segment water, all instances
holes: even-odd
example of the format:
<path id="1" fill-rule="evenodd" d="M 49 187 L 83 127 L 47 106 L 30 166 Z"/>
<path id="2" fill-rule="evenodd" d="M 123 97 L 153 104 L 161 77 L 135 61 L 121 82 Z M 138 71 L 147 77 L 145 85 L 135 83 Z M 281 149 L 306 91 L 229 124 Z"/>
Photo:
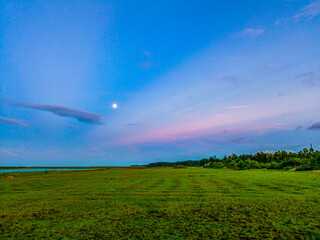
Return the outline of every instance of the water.
<path id="1" fill-rule="evenodd" d="M 93 170 L 91 169 L 70 169 L 64 168 L 58 169 L 60 168 L 55 169 L 41 168 L 31 168 L 27 169 L 0 169 L 0 173 L 17 172 L 30 172 L 47 171 L 69 171 L 86 170 Z"/>

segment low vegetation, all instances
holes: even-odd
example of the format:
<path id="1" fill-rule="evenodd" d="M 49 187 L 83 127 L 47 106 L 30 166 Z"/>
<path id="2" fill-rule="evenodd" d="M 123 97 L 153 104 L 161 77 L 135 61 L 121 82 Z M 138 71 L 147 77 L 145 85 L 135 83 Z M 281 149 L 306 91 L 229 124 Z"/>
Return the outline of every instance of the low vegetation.
<path id="1" fill-rule="evenodd" d="M 178 169 L 168 168 L 113 168 L 84 171 L 38 172 L 0 173 L 0 239 L 240 239 L 320 239 L 320 173 L 316 171 L 297 172 L 255 169 L 242 171 L 235 171 L 228 169 L 198 168 L 185 168 Z"/>
<path id="2" fill-rule="evenodd" d="M 189 166 L 205 167 L 216 168 L 229 168 L 237 170 L 252 169 L 260 169 L 264 168 L 269 169 L 278 169 L 299 171 L 304 170 L 320 170 L 320 151 L 315 151 L 312 147 L 309 149 L 305 148 L 297 153 L 284 151 L 279 151 L 272 153 L 259 152 L 255 154 L 245 154 L 239 155 L 233 154 L 229 156 L 225 156 L 222 158 L 218 158 L 215 156 L 197 161 L 188 160 L 190 161 L 172 162 L 162 162 L 152 163 L 148 165 L 149 167 L 162 166 L 182 166 L 180 165 Z"/>

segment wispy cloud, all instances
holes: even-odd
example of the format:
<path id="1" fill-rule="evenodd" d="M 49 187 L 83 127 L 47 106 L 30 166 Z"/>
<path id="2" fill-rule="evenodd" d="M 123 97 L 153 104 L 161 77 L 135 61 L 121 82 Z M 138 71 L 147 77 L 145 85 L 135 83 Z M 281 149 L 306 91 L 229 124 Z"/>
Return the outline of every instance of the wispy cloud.
<path id="1" fill-rule="evenodd" d="M 0 117 L 0 123 L 3 123 L 13 125 L 24 127 L 30 127 L 30 126 L 26 124 L 21 121 L 14 119 L 7 118 L 3 117 Z"/>
<path id="2" fill-rule="evenodd" d="M 64 117 L 69 117 L 77 119 L 78 121 L 90 124 L 102 124 L 102 122 L 101 115 L 84 111 L 70 108 L 64 106 L 50 105 L 31 104 L 22 102 L 10 101 L 6 101 L 12 105 L 19 106 L 34 109 L 42 111 L 50 112 L 56 115 Z"/>
<path id="3" fill-rule="evenodd" d="M 306 129 L 308 130 L 320 130 L 320 122 L 316 122 L 318 123 L 315 123 L 311 126 Z"/>
<path id="4" fill-rule="evenodd" d="M 70 129 L 79 130 L 80 128 L 76 126 L 71 126 L 73 125 L 67 127 Z"/>
<path id="5" fill-rule="evenodd" d="M 240 36 L 244 36 L 257 37 L 265 32 L 265 30 L 261 28 L 246 28 L 248 29 L 244 29 L 241 33 L 240 31 Z"/>
<path id="6" fill-rule="evenodd" d="M 281 66 L 277 64 L 268 64 L 262 67 L 267 70 L 279 68 Z"/>
<path id="7" fill-rule="evenodd" d="M 246 137 L 240 137 L 238 138 L 233 139 L 229 142 L 231 143 L 238 144 L 248 143 L 252 143 L 253 141 L 253 139 L 250 139 Z"/>
<path id="8" fill-rule="evenodd" d="M 240 80 L 241 79 L 237 76 L 231 75 L 227 75 L 229 76 L 225 76 L 221 78 L 221 81 L 225 82 L 234 83 L 234 84 L 239 82 Z"/>
<path id="9" fill-rule="evenodd" d="M 145 62 L 139 63 L 138 65 L 141 69 L 145 70 L 149 70 L 152 65 L 152 62 L 151 61 L 147 61 Z"/>
<path id="10" fill-rule="evenodd" d="M 125 126 L 130 126 L 128 127 L 136 126 L 138 124 L 136 123 L 126 123 Z"/>
<path id="11" fill-rule="evenodd" d="M 319 85 L 320 87 L 320 75 L 317 75 L 317 74 L 313 72 L 308 72 L 310 73 L 306 73 L 298 75 L 298 77 L 297 77 L 299 81 L 300 81 L 304 84 L 310 86 L 315 86 Z"/>
<path id="12" fill-rule="evenodd" d="M 153 57 L 153 53 L 151 51 L 143 50 L 142 52 L 146 57 L 151 58 Z"/>
<path id="13" fill-rule="evenodd" d="M 83 158 L 94 158 L 105 157 L 106 153 L 104 149 L 101 149 L 97 147 L 93 146 L 91 147 L 87 146 L 82 148 L 73 148 L 69 149 L 58 147 L 53 147 L 45 148 L 38 150 L 36 150 L 24 147 L 2 148 L 0 148 L 0 158 L 8 158 L 23 157 L 25 160 L 30 159 L 69 159 L 74 155 L 78 156 L 78 159 Z"/>
<path id="14" fill-rule="evenodd" d="M 308 5 L 307 5 L 301 9 L 300 13 L 296 14 L 293 18 L 298 21 L 301 19 L 306 18 L 304 19 L 310 20 L 315 17 L 319 15 L 320 13 L 320 1 L 315 1 Z"/>
<path id="15" fill-rule="evenodd" d="M 0 157 L 15 157 L 19 155 L 16 150 L 12 149 L 2 148 L 0 148 Z"/>
<path id="16" fill-rule="evenodd" d="M 226 109 L 245 109 L 249 107 L 250 106 L 244 105 L 231 105 L 233 106 L 229 106 L 223 107 Z"/>
<path id="17" fill-rule="evenodd" d="M 153 66 L 154 66 L 153 56 L 153 52 L 145 50 L 142 50 L 142 54 L 147 58 L 147 60 L 139 63 L 137 64 L 139 68 L 143 69 L 144 70 L 148 70 Z"/>
<path id="18" fill-rule="evenodd" d="M 280 68 L 280 65 L 278 64 L 268 64 L 252 69 L 252 71 L 260 72 L 261 71 L 269 71 L 274 70 Z"/>

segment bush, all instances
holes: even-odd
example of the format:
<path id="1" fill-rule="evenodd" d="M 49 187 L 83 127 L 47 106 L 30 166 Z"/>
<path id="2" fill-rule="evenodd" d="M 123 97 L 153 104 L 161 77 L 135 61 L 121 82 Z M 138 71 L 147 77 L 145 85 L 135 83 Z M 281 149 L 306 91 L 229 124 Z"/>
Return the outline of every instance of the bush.
<path id="1" fill-rule="evenodd" d="M 173 168 L 187 168 L 187 166 L 183 165 L 175 165 L 177 166 L 173 166 Z"/>

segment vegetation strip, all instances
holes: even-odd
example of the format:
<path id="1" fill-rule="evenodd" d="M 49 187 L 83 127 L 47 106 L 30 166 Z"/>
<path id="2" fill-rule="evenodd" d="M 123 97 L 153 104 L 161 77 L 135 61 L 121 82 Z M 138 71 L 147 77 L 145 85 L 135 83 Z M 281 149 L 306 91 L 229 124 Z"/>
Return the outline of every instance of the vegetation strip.
<path id="1" fill-rule="evenodd" d="M 0 173 L 0 239 L 167 239 L 320 239 L 320 173 L 316 171 L 295 172 L 274 170 L 253 170 L 235 171 L 227 169 L 199 168 L 123 168 L 101 169 L 96 171 L 32 172 Z"/>

